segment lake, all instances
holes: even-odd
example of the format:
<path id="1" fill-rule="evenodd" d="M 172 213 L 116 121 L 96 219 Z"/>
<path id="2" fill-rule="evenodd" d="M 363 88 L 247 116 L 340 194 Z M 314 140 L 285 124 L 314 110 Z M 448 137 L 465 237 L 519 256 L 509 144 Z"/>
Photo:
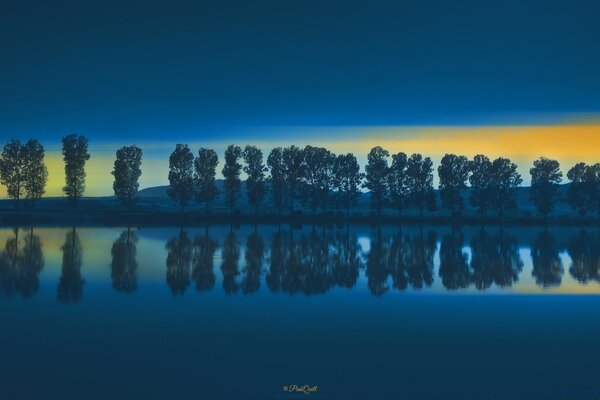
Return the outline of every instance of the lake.
<path id="1" fill-rule="evenodd" d="M 598 383 L 600 351 L 600 231 L 593 228 L 526 228 L 414 226 L 393 227 L 345 226 L 216 226 L 193 228 L 107 228 L 89 227 L 0 229 L 0 344 L 0 398 L 129 399 L 199 398 L 204 399 L 599 399 Z"/>

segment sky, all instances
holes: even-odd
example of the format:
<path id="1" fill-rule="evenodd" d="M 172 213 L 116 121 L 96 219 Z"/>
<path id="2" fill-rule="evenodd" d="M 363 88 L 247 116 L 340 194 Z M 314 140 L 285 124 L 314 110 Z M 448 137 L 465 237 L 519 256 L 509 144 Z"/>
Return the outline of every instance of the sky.
<path id="1" fill-rule="evenodd" d="M 600 161 L 600 23 L 600 3 L 596 1 L 350 1 L 154 1 L 21 1 L 0 4 L 0 140 L 37 138 L 46 146 L 50 177 L 47 195 L 59 195 L 63 180 L 59 139 L 72 132 L 89 136 L 92 157 L 88 165 L 88 195 L 111 194 L 110 171 L 117 147 L 135 143 L 145 150 L 141 187 L 167 183 L 168 156 L 176 143 L 189 143 L 195 152 L 200 146 L 216 148 L 220 154 L 228 143 L 260 145 L 266 152 L 276 145 L 324 145 L 336 151 L 354 151 L 362 161 L 372 144 L 382 144 L 391 151 L 420 152 L 437 160 L 447 151 L 470 155 L 482 153 L 507 156 L 517 161 L 527 183 L 529 164 L 540 155 L 556 156 L 564 167 L 577 160 Z"/>

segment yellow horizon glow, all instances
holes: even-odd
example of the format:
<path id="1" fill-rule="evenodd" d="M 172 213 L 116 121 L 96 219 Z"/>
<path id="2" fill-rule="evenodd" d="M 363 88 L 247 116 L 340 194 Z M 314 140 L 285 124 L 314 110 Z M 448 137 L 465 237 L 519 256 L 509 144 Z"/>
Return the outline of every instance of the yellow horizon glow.
<path id="1" fill-rule="evenodd" d="M 355 153 L 363 169 L 369 149 L 379 144 L 392 154 L 402 151 L 408 154 L 417 152 L 432 158 L 435 167 L 445 153 L 454 153 L 472 157 L 477 154 L 484 154 L 491 158 L 507 157 L 516 162 L 525 182 L 529 182 L 529 169 L 533 161 L 542 155 L 560 161 L 564 176 L 571 166 L 578 162 L 595 163 L 600 161 L 600 122 L 593 121 L 584 123 L 572 123 L 551 125 L 443 126 L 325 127 L 281 128 L 281 139 L 273 140 L 256 139 L 236 138 L 198 142 L 188 141 L 194 154 L 200 146 L 215 148 L 220 158 L 218 175 L 222 166 L 222 154 L 228 144 L 235 143 L 239 145 L 252 144 L 262 148 L 266 155 L 274 147 L 295 144 L 301 147 L 308 144 L 326 147 L 336 153 Z M 111 195 L 113 178 L 111 174 L 115 152 L 122 144 L 105 143 L 95 146 L 91 142 L 90 147 L 91 158 L 86 165 L 87 179 L 86 196 L 96 196 Z M 138 145 L 151 154 L 143 157 L 140 188 L 168 184 L 168 157 L 176 143 L 149 141 Z M 49 175 L 48 184 L 45 197 L 61 197 L 64 183 L 64 166 L 60 150 L 47 151 L 46 159 Z M 0 197 L 6 197 L 6 189 L 0 186 Z"/>

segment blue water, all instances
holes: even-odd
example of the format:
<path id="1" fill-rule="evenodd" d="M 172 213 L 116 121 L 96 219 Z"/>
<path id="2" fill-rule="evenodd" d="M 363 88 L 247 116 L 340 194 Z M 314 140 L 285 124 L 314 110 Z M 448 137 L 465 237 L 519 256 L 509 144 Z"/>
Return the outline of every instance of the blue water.
<path id="1" fill-rule="evenodd" d="M 302 228 L 212 226 L 208 229 L 151 228 L 38 228 L 0 231 L 0 241 L 7 243 L 0 255 L 0 317 L 0 398 L 131 399 L 199 398 L 204 399 L 269 399 L 294 398 L 348 399 L 600 399 L 599 375 L 600 299 L 598 230 L 563 229 L 480 229 L 332 227 Z M 290 394 L 283 386 L 316 386 L 316 392 Z"/>

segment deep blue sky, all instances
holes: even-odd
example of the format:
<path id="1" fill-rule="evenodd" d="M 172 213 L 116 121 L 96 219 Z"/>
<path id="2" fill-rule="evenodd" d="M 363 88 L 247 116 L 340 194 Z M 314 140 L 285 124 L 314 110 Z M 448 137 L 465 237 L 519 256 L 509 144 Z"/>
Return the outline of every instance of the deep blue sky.
<path id="1" fill-rule="evenodd" d="M 176 139 L 239 136 L 254 126 L 465 124 L 495 123 L 521 115 L 600 111 L 600 1 L 327 1 L 322 0 L 232 1 L 78 1 L 11 1 L 0 5 L 0 138 L 36 136 L 51 141 L 71 132 L 85 133 L 97 139 Z"/>

